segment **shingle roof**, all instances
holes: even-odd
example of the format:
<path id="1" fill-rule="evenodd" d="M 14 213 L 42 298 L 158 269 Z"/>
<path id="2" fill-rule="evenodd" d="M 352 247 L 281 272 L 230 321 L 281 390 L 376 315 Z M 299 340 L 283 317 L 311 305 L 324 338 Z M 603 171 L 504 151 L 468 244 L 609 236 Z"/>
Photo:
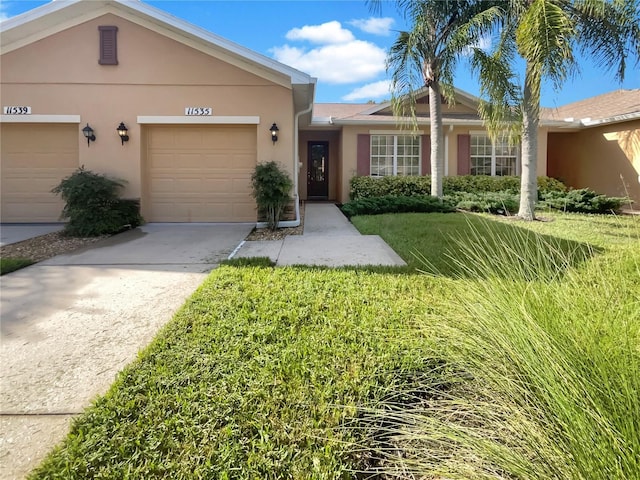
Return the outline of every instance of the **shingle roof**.
<path id="1" fill-rule="evenodd" d="M 589 119 L 589 121 L 594 122 L 640 113 L 640 89 L 634 89 L 632 90 L 618 90 L 575 102 L 556 108 L 551 108 L 543 109 L 541 117 L 546 120 L 562 121 L 572 117 L 575 121 Z"/>

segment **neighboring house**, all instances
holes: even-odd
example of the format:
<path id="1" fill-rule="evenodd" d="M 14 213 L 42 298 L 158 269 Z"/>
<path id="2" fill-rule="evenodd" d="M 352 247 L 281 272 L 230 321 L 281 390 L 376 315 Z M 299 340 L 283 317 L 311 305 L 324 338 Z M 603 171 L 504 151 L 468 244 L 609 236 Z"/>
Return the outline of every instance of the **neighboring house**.
<path id="1" fill-rule="evenodd" d="M 560 179 L 574 188 L 583 188 L 588 187 L 609 196 L 628 196 L 635 201 L 635 209 L 640 209 L 640 89 L 615 91 L 563 106 L 556 109 L 547 109 L 544 113 L 545 117 L 553 120 L 565 122 L 567 126 L 561 130 L 552 130 L 548 136 L 548 175 Z"/>
<path id="2" fill-rule="evenodd" d="M 256 222 L 255 203 L 251 195 L 250 176 L 257 162 L 277 160 L 293 178 L 299 198 L 348 202 L 349 180 L 355 175 L 429 175 L 430 165 L 428 95 L 418 102 L 419 132 L 409 132 L 392 116 L 390 104 L 313 104 L 316 80 L 308 75 L 214 35 L 144 3 L 119 0 L 53 2 L 2 23 L 0 35 L 2 114 L 0 119 L 2 222 L 57 222 L 63 203 L 49 191 L 79 166 L 127 180 L 125 197 L 140 199 L 142 214 L 150 222 Z M 605 96 L 543 112 L 538 145 L 538 174 L 557 176 L 574 187 L 587 186 L 611 195 L 620 193 L 614 179 L 623 176 L 632 197 L 640 203 L 640 186 L 635 178 L 640 174 L 639 141 L 640 122 L 639 91 L 615 92 L 616 106 Z M 477 113 L 477 98 L 458 90 L 454 107 L 443 106 L 445 133 L 445 174 L 519 175 L 520 169 L 518 149 L 501 142 L 492 146 Z M 115 129 L 123 122 L 129 141 L 123 141 Z M 83 131 L 90 126 L 96 141 L 85 138 Z M 278 124 L 277 141 L 272 142 L 271 125 Z"/>

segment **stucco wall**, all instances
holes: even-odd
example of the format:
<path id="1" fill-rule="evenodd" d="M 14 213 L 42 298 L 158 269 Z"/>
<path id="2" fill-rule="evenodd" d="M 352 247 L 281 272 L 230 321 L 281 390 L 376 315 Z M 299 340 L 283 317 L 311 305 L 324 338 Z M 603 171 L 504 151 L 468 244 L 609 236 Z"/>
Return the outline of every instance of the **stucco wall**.
<path id="1" fill-rule="evenodd" d="M 548 145 L 548 165 L 549 175 L 558 178 L 573 188 L 590 188 L 598 192 L 612 196 L 624 196 L 628 194 L 636 203 L 636 207 L 640 202 L 640 120 L 587 129 L 571 133 L 550 133 Z"/>
<path id="2" fill-rule="evenodd" d="M 33 114 L 56 114 L 81 115 L 81 122 L 78 126 L 79 163 L 89 169 L 123 178 L 129 182 L 125 195 L 132 197 L 141 197 L 141 158 L 142 154 L 141 127 L 137 122 L 137 116 L 183 116 L 185 107 L 212 107 L 214 116 L 258 116 L 261 122 L 257 127 L 257 161 L 275 160 L 284 164 L 290 173 L 294 174 L 293 98 L 290 86 L 283 86 L 284 81 L 275 83 L 117 16 L 109 14 L 74 27 L 3 55 L 1 76 L 3 105 L 31 105 Z M 118 66 L 99 66 L 99 25 L 114 25 L 118 27 Z M 122 120 L 129 129 L 130 141 L 122 146 L 115 129 Z M 97 138 L 89 148 L 81 132 L 86 123 L 91 124 Z M 268 129 L 274 121 L 280 129 L 278 142 L 273 146 Z"/>

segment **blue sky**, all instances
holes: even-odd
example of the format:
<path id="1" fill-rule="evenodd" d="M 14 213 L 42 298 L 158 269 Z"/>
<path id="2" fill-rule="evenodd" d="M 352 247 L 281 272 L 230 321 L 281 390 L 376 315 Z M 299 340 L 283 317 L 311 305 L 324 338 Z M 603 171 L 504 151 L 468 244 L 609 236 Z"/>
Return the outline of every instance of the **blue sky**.
<path id="1" fill-rule="evenodd" d="M 254 1 L 172 0 L 145 0 L 152 5 L 246 47 L 299 69 L 318 78 L 316 102 L 365 102 L 369 100 L 381 101 L 389 98 L 387 77 L 384 64 L 387 49 L 392 43 L 398 31 L 406 27 L 395 8 L 395 2 L 382 1 L 382 11 L 373 16 L 364 0 L 269 0 Z M 566 82 L 560 91 L 556 91 L 548 85 L 543 88 L 542 104 L 551 108 L 621 88 L 640 88 L 640 70 L 636 64 L 628 67 L 624 84 L 614 81 L 613 76 L 595 69 L 588 59 L 581 63 L 581 74 Z M 48 2 L 20 0 L 0 0 L 0 17 L 7 18 L 24 12 Z M 455 83 L 457 87 L 474 95 L 478 95 L 477 83 L 466 65 L 461 64 L 456 75 Z"/>

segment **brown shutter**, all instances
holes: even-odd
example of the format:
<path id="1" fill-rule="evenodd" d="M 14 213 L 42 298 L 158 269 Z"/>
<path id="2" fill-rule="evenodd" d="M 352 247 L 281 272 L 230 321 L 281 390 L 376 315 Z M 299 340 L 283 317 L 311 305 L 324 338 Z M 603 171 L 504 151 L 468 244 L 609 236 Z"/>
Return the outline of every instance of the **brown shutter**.
<path id="1" fill-rule="evenodd" d="M 357 175 L 362 176 L 370 176 L 370 135 L 366 134 L 357 134 Z"/>
<path id="2" fill-rule="evenodd" d="M 460 134 L 457 138 L 458 144 L 457 167 L 457 175 L 470 175 L 470 135 L 466 134 Z"/>
<path id="3" fill-rule="evenodd" d="M 422 147 L 421 158 L 421 171 L 423 176 L 430 175 L 431 173 L 431 143 L 429 135 L 421 135 L 422 142 L 421 149 Z"/>
<path id="4" fill-rule="evenodd" d="M 100 40 L 100 53 L 99 64 L 104 65 L 118 65 L 117 52 L 117 36 L 118 26 L 99 26 Z"/>

